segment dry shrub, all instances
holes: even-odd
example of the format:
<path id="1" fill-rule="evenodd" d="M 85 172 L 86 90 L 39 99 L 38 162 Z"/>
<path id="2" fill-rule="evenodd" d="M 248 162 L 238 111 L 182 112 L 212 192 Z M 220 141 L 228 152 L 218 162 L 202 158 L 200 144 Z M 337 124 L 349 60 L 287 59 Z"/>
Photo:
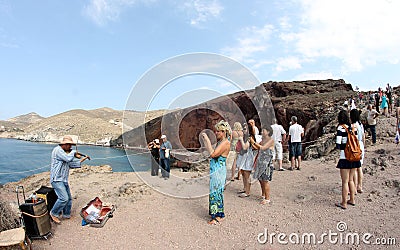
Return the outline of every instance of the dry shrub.
<path id="1" fill-rule="evenodd" d="M 8 230 L 11 229 L 19 227 L 20 225 L 18 216 L 13 213 L 10 207 L 7 203 L 0 200 L 0 231 Z"/>

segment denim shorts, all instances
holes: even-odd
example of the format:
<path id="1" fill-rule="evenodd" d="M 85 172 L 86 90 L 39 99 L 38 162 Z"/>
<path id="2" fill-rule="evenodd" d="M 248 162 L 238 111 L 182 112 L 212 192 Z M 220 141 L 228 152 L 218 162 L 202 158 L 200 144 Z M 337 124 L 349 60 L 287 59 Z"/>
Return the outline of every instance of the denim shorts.
<path id="1" fill-rule="evenodd" d="M 295 157 L 301 156 L 302 154 L 302 147 L 301 142 L 292 142 L 291 145 L 291 155 Z"/>

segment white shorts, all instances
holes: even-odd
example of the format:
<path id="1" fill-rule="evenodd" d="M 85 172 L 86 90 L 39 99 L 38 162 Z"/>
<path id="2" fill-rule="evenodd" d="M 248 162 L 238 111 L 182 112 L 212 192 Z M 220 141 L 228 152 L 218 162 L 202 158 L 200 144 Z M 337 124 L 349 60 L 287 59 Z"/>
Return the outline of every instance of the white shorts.
<path id="1" fill-rule="evenodd" d="M 282 160 L 283 158 L 283 150 L 282 143 L 280 142 L 276 142 L 274 146 L 273 159 L 274 161 L 275 159 Z"/>

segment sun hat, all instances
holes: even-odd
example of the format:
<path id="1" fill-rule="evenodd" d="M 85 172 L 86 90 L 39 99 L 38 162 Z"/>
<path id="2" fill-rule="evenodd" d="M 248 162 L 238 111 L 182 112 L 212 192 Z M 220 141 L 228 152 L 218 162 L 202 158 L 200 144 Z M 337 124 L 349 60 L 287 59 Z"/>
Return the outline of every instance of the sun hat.
<path id="1" fill-rule="evenodd" d="M 72 137 L 70 136 L 64 136 L 62 140 L 60 141 L 59 145 L 68 144 L 74 145 L 77 143 L 74 143 Z"/>
<path id="2" fill-rule="evenodd" d="M 167 138 L 166 135 L 162 135 L 161 138 L 162 139 Z"/>

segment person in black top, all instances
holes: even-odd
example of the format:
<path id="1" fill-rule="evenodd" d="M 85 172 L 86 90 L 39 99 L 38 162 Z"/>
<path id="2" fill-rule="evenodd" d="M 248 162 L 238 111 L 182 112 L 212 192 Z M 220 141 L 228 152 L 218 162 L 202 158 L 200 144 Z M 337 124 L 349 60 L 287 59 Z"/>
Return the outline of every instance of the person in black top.
<path id="1" fill-rule="evenodd" d="M 148 149 L 150 150 L 152 158 L 151 161 L 152 162 L 151 167 L 151 176 L 157 176 L 159 171 L 159 150 L 160 148 L 159 139 L 155 139 L 148 144 Z"/>
<path id="2" fill-rule="evenodd" d="M 376 92 L 374 98 L 375 96 L 375 103 L 376 111 L 379 113 L 380 100 L 381 96 L 380 97 L 380 92 Z"/>

